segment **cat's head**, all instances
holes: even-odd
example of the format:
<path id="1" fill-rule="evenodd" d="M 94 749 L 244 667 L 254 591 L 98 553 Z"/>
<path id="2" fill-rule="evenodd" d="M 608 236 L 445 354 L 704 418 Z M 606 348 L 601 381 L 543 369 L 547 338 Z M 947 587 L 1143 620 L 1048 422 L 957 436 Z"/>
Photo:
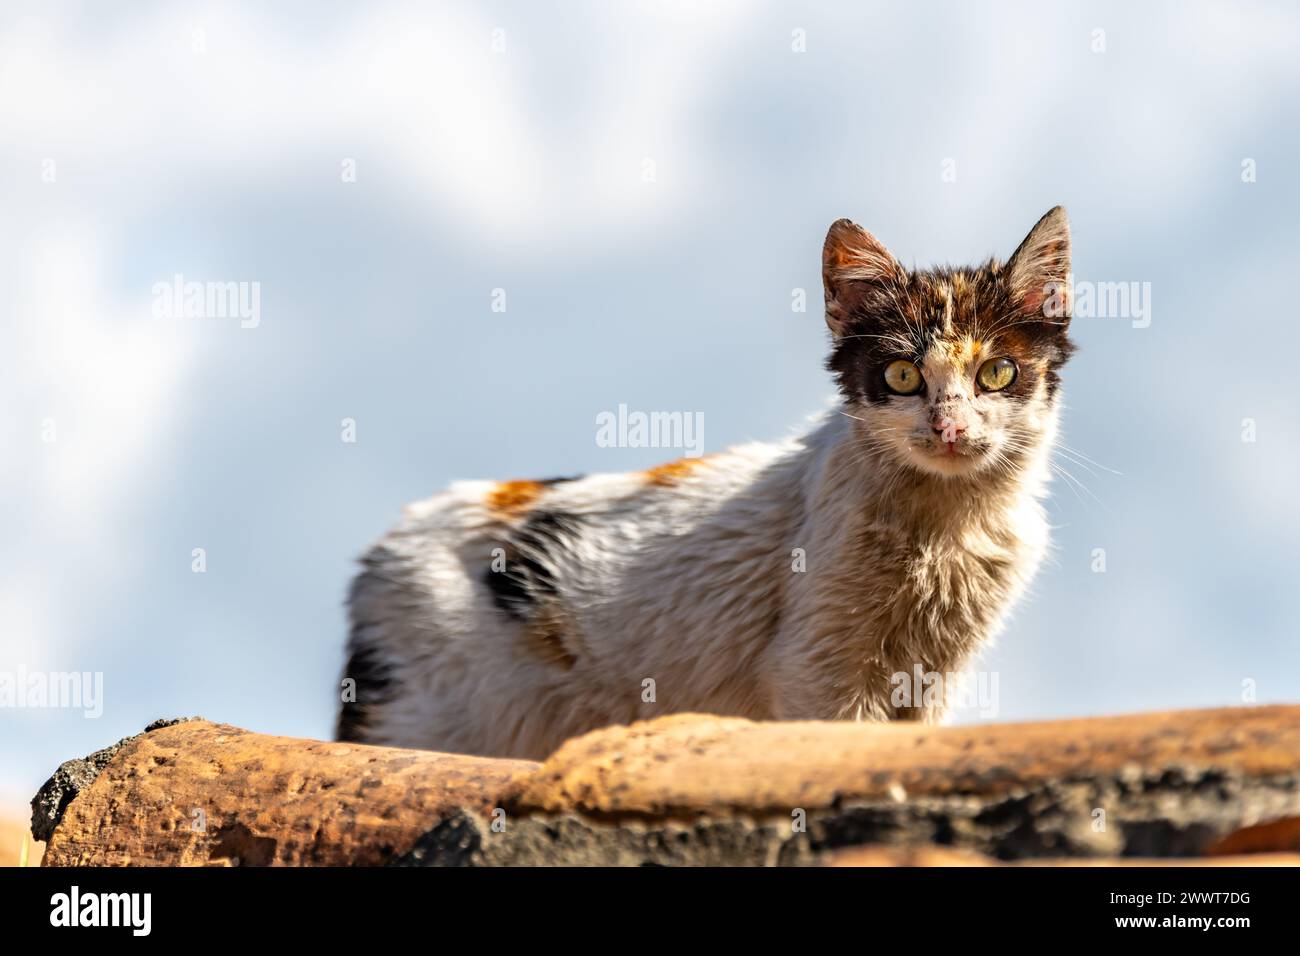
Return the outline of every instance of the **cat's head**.
<path id="1" fill-rule="evenodd" d="M 859 420 L 862 436 L 883 455 L 932 475 L 959 476 L 1012 466 L 1037 450 L 1054 432 L 1060 370 L 1074 348 L 1068 338 L 1070 249 L 1068 219 L 1058 206 L 1043 216 L 1005 264 L 992 260 L 977 267 L 908 271 L 871 234 L 846 219 L 831 225 L 822 254 L 827 319 L 835 344 L 827 366 L 835 373 L 846 402 L 845 413 Z"/>

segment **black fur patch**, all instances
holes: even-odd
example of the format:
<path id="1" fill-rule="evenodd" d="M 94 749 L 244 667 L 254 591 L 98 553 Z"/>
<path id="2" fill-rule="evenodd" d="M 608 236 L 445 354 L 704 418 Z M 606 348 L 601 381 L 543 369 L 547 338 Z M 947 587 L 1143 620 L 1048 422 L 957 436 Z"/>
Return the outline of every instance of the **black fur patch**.
<path id="1" fill-rule="evenodd" d="M 358 646 L 354 639 L 349 659 L 341 678 L 355 680 L 355 702 L 341 701 L 336 727 L 335 736 L 337 740 L 344 741 L 364 742 L 369 708 L 385 701 L 391 696 L 394 688 L 394 679 L 391 670 L 378 656 L 373 648 L 365 645 Z"/>
<path id="2" fill-rule="evenodd" d="M 495 605 L 514 619 L 524 621 L 531 618 L 540 603 L 556 595 L 556 583 L 545 558 L 565 546 L 563 539 L 577 532 L 582 521 L 576 516 L 560 512 L 537 511 L 531 514 L 504 543 L 505 569 L 497 571 L 489 564 L 483 579 L 492 594 Z"/>

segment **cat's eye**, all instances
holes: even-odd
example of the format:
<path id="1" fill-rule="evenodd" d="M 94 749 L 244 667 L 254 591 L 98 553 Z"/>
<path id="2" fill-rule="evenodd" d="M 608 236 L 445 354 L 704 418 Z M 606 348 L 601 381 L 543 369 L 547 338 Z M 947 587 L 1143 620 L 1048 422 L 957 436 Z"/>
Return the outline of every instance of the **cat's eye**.
<path id="1" fill-rule="evenodd" d="M 886 386 L 893 392 L 900 395 L 911 395 L 917 393 L 923 385 L 923 379 L 919 369 L 914 363 L 904 360 L 895 360 L 887 365 L 884 371 L 884 378 Z"/>
<path id="2" fill-rule="evenodd" d="M 986 362 L 980 367 L 976 377 L 979 386 L 986 391 L 997 391 L 1007 388 L 1016 380 L 1018 370 L 1014 361 L 1008 358 L 996 358 Z"/>

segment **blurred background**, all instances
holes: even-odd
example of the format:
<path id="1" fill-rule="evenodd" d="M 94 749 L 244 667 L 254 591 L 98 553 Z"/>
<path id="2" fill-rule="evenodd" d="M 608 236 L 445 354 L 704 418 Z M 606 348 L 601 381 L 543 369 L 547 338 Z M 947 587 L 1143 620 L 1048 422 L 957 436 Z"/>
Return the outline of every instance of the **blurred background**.
<path id="1" fill-rule="evenodd" d="M 457 478 L 507 478 L 640 468 L 677 456 L 672 449 L 597 447 L 596 415 L 619 407 L 704 413 L 704 451 L 790 433 L 830 400 L 818 257 L 827 225 L 841 216 L 863 223 L 908 264 L 960 263 L 1008 253 L 1052 204 L 1069 208 L 1078 280 L 1151 283 L 1149 326 L 1121 318 L 1076 319 L 1078 354 L 1066 371 L 1065 441 L 1103 467 L 1061 461 L 1086 488 L 1058 480 L 1049 506 L 1057 552 L 981 667 L 998 675 L 997 720 L 1300 699 L 1296 601 L 1300 442 L 1293 368 L 1300 335 L 1291 284 L 1299 251 L 1297 10 L 1280 3 L 391 3 L 314 3 L 0 4 L 0 497 L 0 672 L 102 672 L 103 716 L 56 708 L 0 708 L 0 799 L 16 813 L 59 762 L 111 743 L 157 717 L 195 714 L 273 734 L 330 735 L 353 561 L 413 501 Z M 158 317 L 154 284 L 196 280 L 259 284 L 260 319 Z"/>

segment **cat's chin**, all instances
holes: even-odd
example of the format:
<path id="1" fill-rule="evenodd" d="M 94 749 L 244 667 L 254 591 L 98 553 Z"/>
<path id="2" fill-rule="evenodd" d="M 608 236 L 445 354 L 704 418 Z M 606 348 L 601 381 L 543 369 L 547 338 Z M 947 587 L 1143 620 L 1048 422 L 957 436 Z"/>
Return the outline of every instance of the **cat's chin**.
<path id="1" fill-rule="evenodd" d="M 912 448 L 908 454 L 908 463 L 921 472 L 942 477 L 960 477 L 973 475 L 981 469 L 986 456 L 979 453 L 958 453 L 936 452 L 925 449 Z"/>

